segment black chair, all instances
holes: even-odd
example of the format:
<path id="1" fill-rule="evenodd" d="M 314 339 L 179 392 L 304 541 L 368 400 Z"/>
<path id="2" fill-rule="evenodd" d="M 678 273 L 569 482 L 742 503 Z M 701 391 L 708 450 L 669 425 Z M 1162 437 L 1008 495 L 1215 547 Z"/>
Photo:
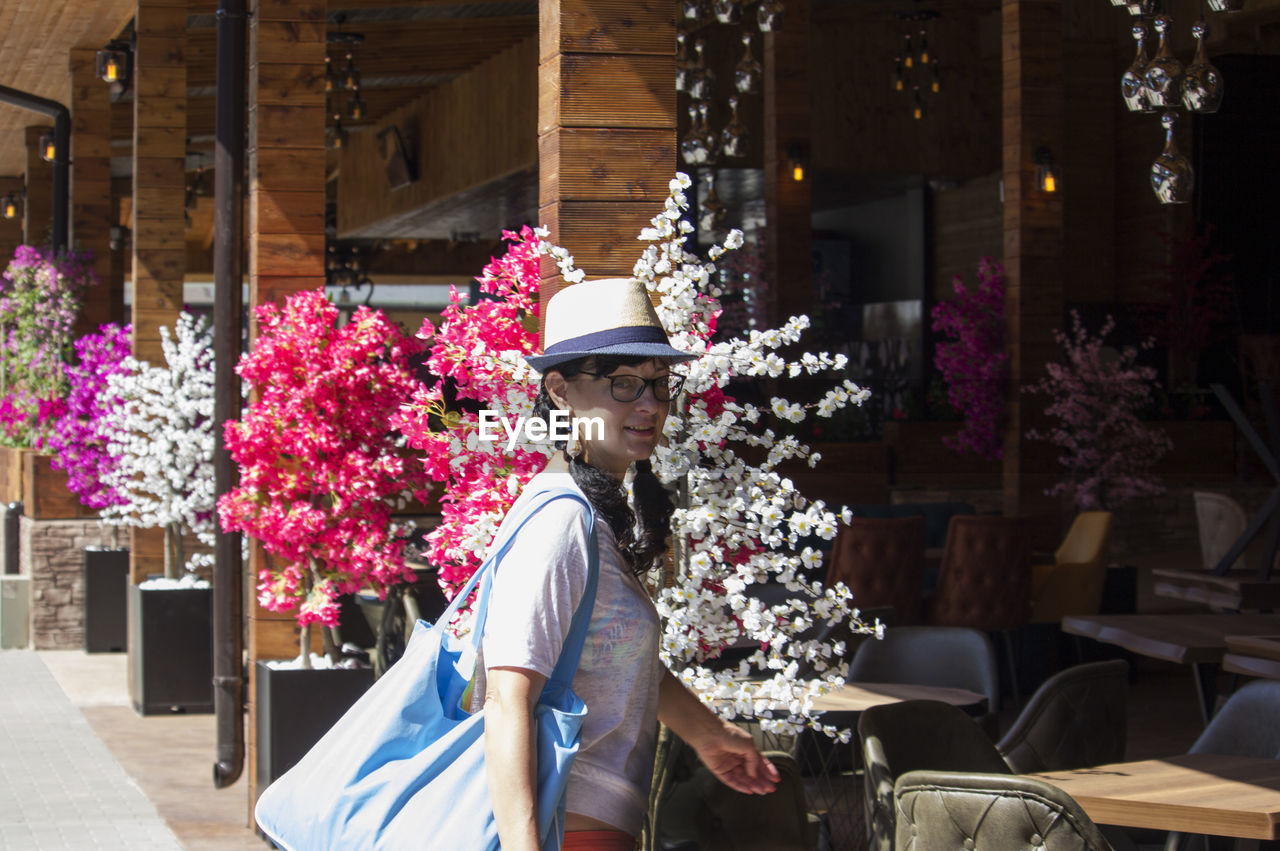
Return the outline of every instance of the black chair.
<path id="1" fill-rule="evenodd" d="M 909 772 L 897 779 L 894 791 L 897 814 L 895 850 L 900 851 L 955 851 L 959 849 L 998 849 L 1002 851 L 1041 849 L 1045 851 L 1110 851 L 1111 846 L 1076 801 L 1060 789 L 1039 780 L 1013 775 L 921 770 Z"/>
<path id="2" fill-rule="evenodd" d="M 972 718 L 956 707 L 936 701 L 906 701 L 869 708 L 861 714 L 858 727 L 865 770 L 863 783 L 866 830 L 872 851 L 891 851 L 895 833 L 894 783 L 906 773 L 923 769 L 988 773 L 1009 773 L 1010 769 L 988 735 Z"/>
<path id="3" fill-rule="evenodd" d="M 994 715 L 999 710 L 999 686 L 995 653 L 991 641 L 984 632 L 967 627 L 905 626 L 887 630 L 882 640 L 866 640 L 859 646 L 850 665 L 847 682 L 901 683 L 966 689 L 987 696 L 988 712 Z"/>
<path id="4" fill-rule="evenodd" d="M 1042 684 L 997 746 L 1014 773 L 1024 774 L 1073 769 L 1123 761 L 1126 744 L 1128 664 L 1122 659 L 1074 666 L 1058 673 Z"/>

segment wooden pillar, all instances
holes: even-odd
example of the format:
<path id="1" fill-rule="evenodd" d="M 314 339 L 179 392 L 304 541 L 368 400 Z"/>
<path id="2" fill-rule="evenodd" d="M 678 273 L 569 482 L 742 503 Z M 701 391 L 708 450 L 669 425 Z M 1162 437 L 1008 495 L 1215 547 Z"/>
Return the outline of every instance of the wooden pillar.
<path id="1" fill-rule="evenodd" d="M 251 4 L 249 35 L 248 263 L 250 336 L 257 336 L 254 308 L 265 303 L 282 304 L 292 293 L 324 287 L 325 128 L 324 56 L 326 45 L 326 0 L 257 0 Z M 294 657 L 298 654 L 298 632 L 293 613 L 272 613 L 260 607 L 252 593 L 249 602 L 250 714 L 246 772 L 249 778 L 251 807 L 259 792 L 255 771 L 256 747 L 253 661 Z M 265 563 L 261 545 L 252 538 L 248 571 L 255 578 Z M 320 630 L 313 630 L 313 639 L 318 642 Z"/>
<path id="2" fill-rule="evenodd" d="M 21 213 L 22 199 L 19 197 L 20 210 L 19 215 L 12 219 L 4 219 L 0 214 L 0 271 L 7 267 L 14 254 L 17 246 L 23 243 L 24 217 Z M 0 199 L 10 193 L 21 196 L 23 188 L 23 176 L 0 177 Z"/>
<path id="3" fill-rule="evenodd" d="M 78 251 L 91 253 L 93 269 L 99 282 L 86 293 L 85 305 L 75 331 L 77 337 L 91 332 L 112 318 L 112 303 L 122 299 L 122 292 L 113 292 L 110 283 L 111 271 L 109 232 L 111 224 L 110 125 L 110 89 L 95 73 L 96 50 L 76 48 L 70 51 L 69 69 L 71 96 L 69 100 L 72 117 L 71 150 L 71 246 Z"/>
<path id="4" fill-rule="evenodd" d="M 1061 327 L 1064 302 L 1064 236 L 1063 193 L 1071 192 L 1070 181 L 1064 177 L 1062 191 L 1049 195 L 1036 187 L 1033 151 L 1043 145 L 1060 159 L 1065 137 L 1062 0 L 1003 0 L 1003 159 L 1005 268 L 1008 283 L 1005 309 L 1010 382 L 1004 464 L 1005 514 L 1026 516 L 1032 523 L 1033 546 L 1055 546 L 1061 531 L 1060 500 L 1043 493 L 1063 477 L 1055 452 L 1047 443 L 1027 441 L 1026 430 L 1044 425 L 1045 396 L 1024 394 L 1021 388 L 1040 379 L 1045 363 L 1061 357 L 1051 332 Z"/>
<path id="5" fill-rule="evenodd" d="M 134 92 L 132 218 L 132 345 L 135 358 L 162 365 L 160 326 L 173 327 L 182 308 L 185 261 L 184 205 L 186 130 L 186 72 L 185 63 L 187 0 L 138 0 L 135 19 L 136 45 L 132 86 Z M 163 536 L 160 530 L 133 530 L 131 545 L 131 570 L 135 582 L 163 571 Z"/>
<path id="6" fill-rule="evenodd" d="M 25 180 L 27 191 L 23 206 L 24 225 L 23 242 L 29 245 L 46 245 L 50 242 L 52 226 L 52 163 L 45 162 L 41 156 L 41 138 L 52 130 L 52 125 L 42 126 L 29 126 L 25 128 L 26 157 Z"/>
<path id="7" fill-rule="evenodd" d="M 764 74 L 764 167 L 767 228 L 764 247 L 766 298 L 771 327 L 776 327 L 790 317 L 812 311 L 812 248 L 810 127 L 810 0 L 787 0 L 783 29 L 763 35 Z M 793 173 L 793 154 L 804 167 L 804 178 L 797 182 Z"/>
<path id="8" fill-rule="evenodd" d="M 549 227 L 551 240 L 567 248 L 588 278 L 630 275 L 643 245 L 635 238 L 660 209 L 676 169 L 675 21 L 675 5 L 668 0 L 540 0 L 538 131 L 540 188 L 539 219 Z M 549 299 L 562 285 L 554 260 L 543 258 L 541 299 Z"/>

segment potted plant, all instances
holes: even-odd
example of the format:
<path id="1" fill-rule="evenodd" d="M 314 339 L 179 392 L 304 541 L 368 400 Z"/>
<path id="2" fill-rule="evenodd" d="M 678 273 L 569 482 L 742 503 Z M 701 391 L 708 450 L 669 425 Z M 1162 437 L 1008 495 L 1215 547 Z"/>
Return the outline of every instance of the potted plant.
<path id="1" fill-rule="evenodd" d="M 104 523 L 164 530 L 164 574 L 128 588 L 129 645 L 132 701 L 141 714 L 176 711 L 212 712 L 212 664 L 211 587 L 196 571 L 211 566 L 213 556 L 206 550 L 187 554 L 185 537 L 192 536 L 204 548 L 213 547 L 215 498 L 213 480 L 213 352 L 208 323 L 183 312 L 172 330 L 161 327 L 163 367 L 126 357 L 121 370 L 108 376 L 106 393 L 121 400 L 104 417 L 104 429 L 110 437 L 107 450 L 117 461 L 104 475 L 104 483 L 119 493 L 120 502 L 102 508 Z"/>
<path id="2" fill-rule="evenodd" d="M 130 351 L 130 325 L 105 324 L 97 332 L 83 336 L 75 342 L 76 361 L 64 368 L 67 384 L 66 409 L 55 422 L 47 443 L 55 455 L 51 466 L 66 471 L 68 487 L 86 507 L 97 511 L 124 503 L 122 495 L 105 481 L 117 462 L 108 451 L 109 436 L 104 425 L 107 413 L 123 404 L 121 398 L 108 392 L 108 376 L 124 374 Z M 126 594 L 129 569 L 129 549 L 119 545 L 118 525 L 113 524 L 111 545 L 84 547 L 83 574 L 84 602 L 84 649 L 88 652 L 121 652 L 127 647 Z"/>
<path id="3" fill-rule="evenodd" d="M 340 595 L 369 590 L 383 598 L 391 585 L 416 579 L 404 560 L 409 527 L 393 518 L 394 506 L 424 494 L 428 480 L 420 465 L 407 458 L 403 436 L 387 428 L 392 416 L 409 398 L 416 384 L 410 359 L 421 347 L 380 313 L 362 306 L 340 327 L 338 310 L 320 291 L 295 293 L 281 309 L 269 304 L 258 308 L 259 333 L 253 350 L 242 358 L 237 371 L 254 394 L 240 421 L 226 424 L 225 443 L 240 469 L 240 485 L 220 498 L 218 508 L 224 531 L 240 531 L 257 538 L 265 552 L 265 565 L 258 572 L 258 602 L 271 611 L 295 611 L 300 630 L 299 657 L 291 663 L 258 662 L 254 671 L 259 789 L 287 770 L 374 680 L 372 668 L 337 669 L 342 639 L 337 633 Z M 312 657 L 311 626 L 320 626 L 324 657 Z"/>

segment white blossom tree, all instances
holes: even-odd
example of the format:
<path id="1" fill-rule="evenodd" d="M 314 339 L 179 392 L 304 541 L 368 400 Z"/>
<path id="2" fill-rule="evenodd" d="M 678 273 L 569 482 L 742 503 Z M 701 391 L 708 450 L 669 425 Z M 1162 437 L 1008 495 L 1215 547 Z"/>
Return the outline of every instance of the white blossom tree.
<path id="1" fill-rule="evenodd" d="M 184 556 L 183 534 L 194 534 L 202 544 L 213 546 L 216 527 L 214 473 L 214 365 L 211 333 L 207 321 L 184 313 L 179 315 L 173 333 L 166 326 L 160 329 L 165 366 L 155 366 L 131 357 L 125 360 L 123 373 L 108 378 L 107 392 L 124 401 L 105 415 L 104 430 L 109 436 L 109 452 L 119 460 L 106 482 L 126 498 L 122 504 L 102 510 L 104 524 L 165 529 L 164 569 L 166 578 L 177 579 L 180 568 L 190 572 L 213 561 L 207 552 Z"/>

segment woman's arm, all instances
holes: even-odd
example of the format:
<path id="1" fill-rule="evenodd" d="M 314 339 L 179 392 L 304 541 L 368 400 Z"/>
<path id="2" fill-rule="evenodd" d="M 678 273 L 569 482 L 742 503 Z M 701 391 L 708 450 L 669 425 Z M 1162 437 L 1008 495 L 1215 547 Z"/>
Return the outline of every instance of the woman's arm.
<path id="1" fill-rule="evenodd" d="M 695 750 L 704 764 L 724 783 L 737 791 L 748 794 L 768 794 L 774 790 L 779 776 L 775 767 L 761 755 L 747 732 L 721 719 L 668 671 L 664 671 L 659 697 L 658 718 Z"/>
<path id="2" fill-rule="evenodd" d="M 539 851 L 541 845 L 536 807 L 536 743 L 534 737 L 533 712 L 546 680 L 541 674 L 522 668 L 495 667 L 488 670 L 484 703 L 486 772 L 501 846 L 505 851 Z"/>

